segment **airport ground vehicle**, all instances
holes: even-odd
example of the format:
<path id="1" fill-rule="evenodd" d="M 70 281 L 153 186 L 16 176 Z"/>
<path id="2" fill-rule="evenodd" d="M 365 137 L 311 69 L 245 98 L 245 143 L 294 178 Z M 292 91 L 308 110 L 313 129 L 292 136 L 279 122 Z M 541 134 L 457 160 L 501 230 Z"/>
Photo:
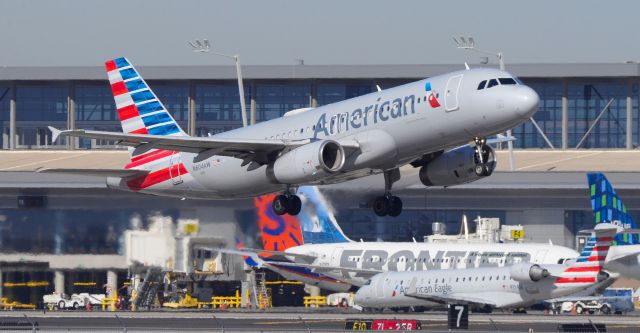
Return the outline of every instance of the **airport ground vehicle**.
<path id="1" fill-rule="evenodd" d="M 102 304 L 102 300 L 106 297 L 104 294 L 96 294 L 82 293 L 69 295 L 65 294 L 53 293 L 54 294 L 44 295 L 43 298 L 43 303 L 45 307 L 51 310 L 56 309 L 78 309 L 86 307 L 87 303 L 93 306 Z"/>

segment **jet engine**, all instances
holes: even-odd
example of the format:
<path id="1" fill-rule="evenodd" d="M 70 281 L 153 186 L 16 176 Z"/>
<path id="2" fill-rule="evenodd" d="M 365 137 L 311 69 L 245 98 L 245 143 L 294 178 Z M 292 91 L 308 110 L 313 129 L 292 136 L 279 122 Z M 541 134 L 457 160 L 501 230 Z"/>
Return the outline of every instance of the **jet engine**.
<path id="1" fill-rule="evenodd" d="M 549 271 L 536 264 L 532 264 L 523 263 L 511 266 L 510 272 L 511 278 L 517 281 L 522 282 L 536 282 L 542 280 L 550 275 Z"/>
<path id="2" fill-rule="evenodd" d="M 272 177 L 277 182 L 283 184 L 301 184 L 319 180 L 326 177 L 332 173 L 338 172 L 343 168 L 345 160 L 345 154 L 344 149 L 338 142 L 331 140 L 322 140 L 301 146 L 280 156 L 273 164 L 271 169 Z"/>
<path id="3" fill-rule="evenodd" d="M 495 150 L 486 144 L 481 150 L 482 160 L 481 160 L 476 147 L 468 146 L 464 146 L 441 154 L 427 161 L 419 162 L 423 165 L 419 172 L 419 176 L 422 183 L 426 186 L 448 186 L 464 184 L 478 180 L 487 176 L 491 175 L 496 166 Z"/>

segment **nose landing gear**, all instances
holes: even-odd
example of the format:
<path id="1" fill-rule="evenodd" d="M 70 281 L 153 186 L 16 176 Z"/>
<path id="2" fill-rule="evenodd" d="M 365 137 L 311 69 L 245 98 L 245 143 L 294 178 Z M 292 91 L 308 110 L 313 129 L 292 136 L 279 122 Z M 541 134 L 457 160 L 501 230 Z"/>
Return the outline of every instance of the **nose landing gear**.
<path id="1" fill-rule="evenodd" d="M 281 215 L 288 214 L 293 216 L 298 215 L 301 210 L 302 205 L 301 200 L 298 196 L 287 191 L 283 194 L 279 195 L 275 197 L 272 203 L 272 207 L 274 211 L 277 215 Z"/>
<path id="2" fill-rule="evenodd" d="M 478 138 L 478 137 L 474 139 L 476 146 L 476 165 L 474 171 L 477 176 L 483 177 L 490 176 L 492 172 L 492 170 L 489 164 L 490 161 L 491 149 L 487 146 L 485 138 Z"/>
<path id="3" fill-rule="evenodd" d="M 392 185 L 400 179 L 400 175 L 399 170 L 396 168 L 384 172 L 385 186 L 385 194 L 376 198 L 372 204 L 374 212 L 377 216 L 390 216 L 394 217 L 399 216 L 402 211 L 403 206 L 402 201 L 399 197 L 391 195 L 390 190 L 391 192 Z"/>

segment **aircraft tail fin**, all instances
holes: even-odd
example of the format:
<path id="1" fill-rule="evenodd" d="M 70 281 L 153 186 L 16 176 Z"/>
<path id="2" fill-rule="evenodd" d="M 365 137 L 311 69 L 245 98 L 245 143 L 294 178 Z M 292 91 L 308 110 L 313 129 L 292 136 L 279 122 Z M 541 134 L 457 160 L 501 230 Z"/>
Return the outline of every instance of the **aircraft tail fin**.
<path id="1" fill-rule="evenodd" d="M 139 134 L 186 136 L 186 133 L 180 128 L 178 124 L 142 77 L 139 74 L 127 58 L 122 57 L 105 62 L 105 66 L 118 113 L 124 133 Z"/>
<path id="2" fill-rule="evenodd" d="M 301 225 L 303 240 L 305 244 L 337 243 L 352 242 L 344 233 L 338 224 L 329 202 L 320 192 L 316 186 L 303 186 L 298 189 L 297 193 L 301 198 L 303 204 L 301 212 L 298 216 Z"/>
<path id="3" fill-rule="evenodd" d="M 636 229 L 636 225 L 633 218 L 627 210 L 626 206 L 619 197 L 613 187 L 604 174 L 598 173 L 587 173 L 591 203 L 596 225 L 603 223 L 609 223 L 627 229 Z M 615 236 L 614 244 L 619 245 L 640 244 L 639 235 L 626 233 L 622 233 Z"/>
<path id="4" fill-rule="evenodd" d="M 305 186 L 299 188 L 297 193 L 303 202 L 301 211 L 297 216 L 283 215 L 276 215 L 272 208 L 272 202 L 277 194 L 270 194 L 257 197 L 254 201 L 257 211 L 258 222 L 264 250 L 275 251 L 283 251 L 291 247 L 298 246 L 304 244 L 338 243 L 351 241 L 338 225 L 327 201 L 314 186 Z"/>
<path id="5" fill-rule="evenodd" d="M 612 244 L 618 228 L 612 224 L 604 223 L 600 223 L 593 231 L 591 236 L 588 240 L 579 257 L 562 272 L 556 282 L 556 284 L 592 284 L 598 282 L 599 275 L 603 268 L 607 255 Z"/>

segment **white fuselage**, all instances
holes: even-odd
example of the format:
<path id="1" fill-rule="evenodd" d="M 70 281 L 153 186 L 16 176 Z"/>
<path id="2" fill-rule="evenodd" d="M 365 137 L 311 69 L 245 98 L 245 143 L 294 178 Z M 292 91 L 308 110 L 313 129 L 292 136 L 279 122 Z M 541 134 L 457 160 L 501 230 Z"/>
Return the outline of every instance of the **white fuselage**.
<path id="1" fill-rule="evenodd" d="M 338 269 L 321 273 L 324 275 L 358 287 L 363 285 L 372 274 L 364 275 L 347 269 L 355 269 L 377 271 L 414 271 L 437 270 L 453 268 L 460 269 L 482 267 L 502 267 L 523 262 L 527 262 L 539 264 L 557 264 L 578 257 L 579 253 L 566 247 L 544 244 L 495 243 L 491 244 L 481 243 L 424 243 L 402 242 L 349 242 L 330 244 L 308 244 L 290 248 L 284 251 L 291 253 L 309 255 L 318 258 L 312 263 L 314 266 L 343 267 L 344 271 Z"/>
<path id="2" fill-rule="evenodd" d="M 194 163 L 195 153 L 180 152 L 132 168 L 152 171 L 166 169 L 170 179 L 146 184 L 134 190 L 146 193 L 180 197 L 225 199 L 251 197 L 283 190 L 288 185 L 308 185 L 333 183 L 361 177 L 407 164 L 428 153 L 456 147 L 467 143 L 476 137 L 487 137 L 514 127 L 530 117 L 537 108 L 538 98 L 535 92 L 523 84 L 495 86 L 489 89 L 477 90 L 479 81 L 501 77 L 512 77 L 509 73 L 491 69 L 473 69 L 434 77 L 320 107 L 218 134 L 213 137 L 223 139 L 265 139 L 291 141 L 300 140 L 332 140 L 344 144 L 357 144 L 357 151 L 346 156 L 344 167 L 339 171 L 322 178 L 295 184 L 286 184 L 274 178 L 273 163 L 258 165 L 251 163 L 244 165 L 242 159 L 225 156 L 214 156 Z M 108 186 L 132 191 L 126 182 L 109 178 Z M 435 107 L 427 100 L 437 96 L 439 106 Z"/>
<path id="3" fill-rule="evenodd" d="M 542 300 L 566 296 L 588 288 L 591 284 L 555 284 L 555 277 L 548 277 L 536 282 L 523 282 L 517 281 L 511 277 L 510 267 L 480 268 L 445 270 L 439 270 L 424 272 L 395 272 L 383 273 L 375 276 L 368 285 L 362 287 L 356 294 L 356 303 L 364 307 L 388 307 L 431 306 L 436 304 L 433 300 L 450 298 L 454 304 L 456 297 L 472 300 L 476 303 L 494 304 L 497 308 L 510 308 L 527 306 Z M 564 265 L 545 265 L 544 267 L 558 274 L 567 266 Z"/>

